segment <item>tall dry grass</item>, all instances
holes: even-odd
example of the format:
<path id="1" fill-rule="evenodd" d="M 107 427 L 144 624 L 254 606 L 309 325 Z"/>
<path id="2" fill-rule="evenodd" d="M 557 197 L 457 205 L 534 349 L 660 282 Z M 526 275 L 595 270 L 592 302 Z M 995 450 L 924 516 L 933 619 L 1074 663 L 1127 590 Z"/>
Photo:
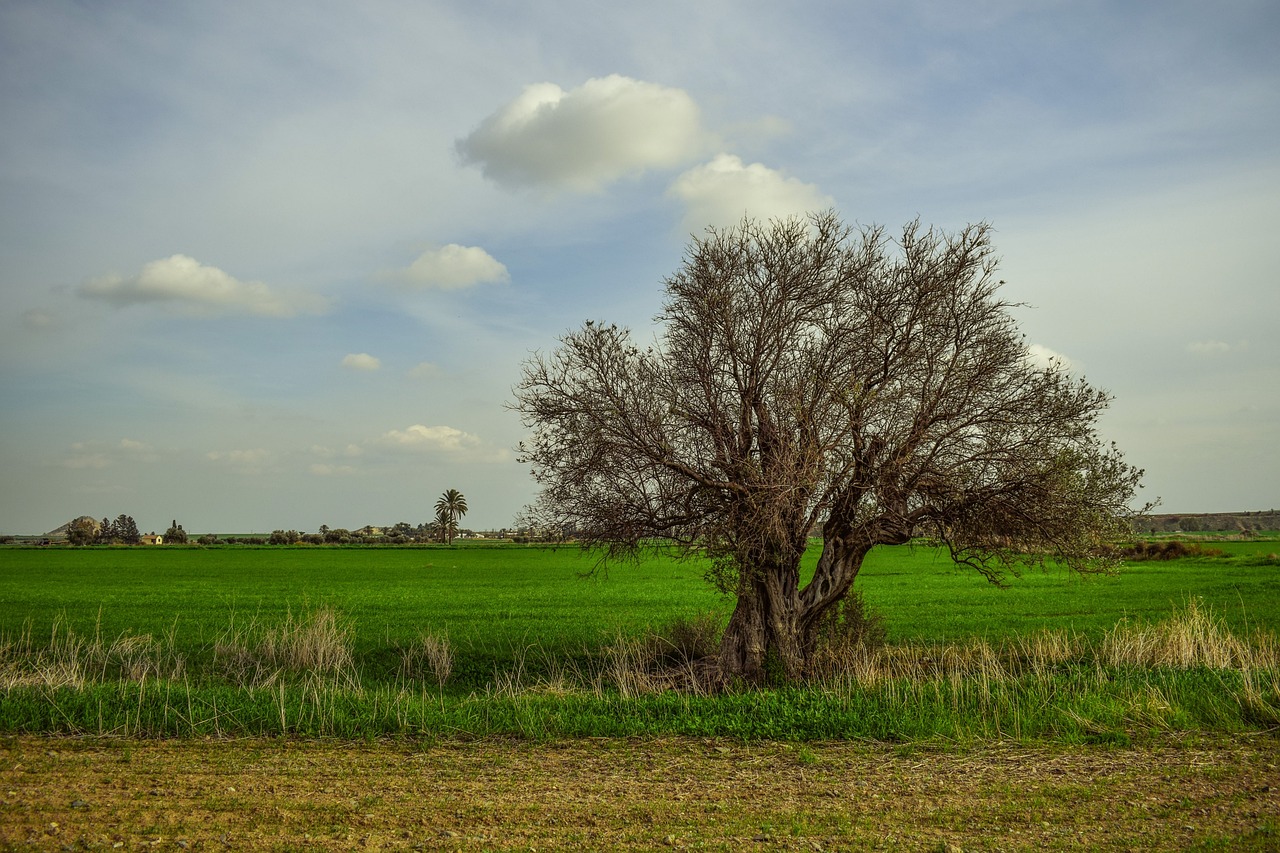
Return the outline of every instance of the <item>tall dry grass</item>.
<path id="1" fill-rule="evenodd" d="M 868 687 L 891 681 L 956 681 L 976 678 L 1003 681 L 1031 676 L 1046 678 L 1068 666 L 1127 667 L 1233 670 L 1251 674 L 1255 678 L 1280 671 L 1280 643 L 1273 632 L 1257 632 L 1246 640 L 1233 633 L 1224 621 L 1198 599 L 1191 599 L 1165 620 L 1153 623 L 1120 622 L 1099 640 L 1062 630 L 1049 630 L 1013 637 L 996 644 L 983 640 L 941 646 L 908 644 L 873 647 L 858 643 L 825 650 L 818 659 L 821 666 L 814 673 L 815 681 Z"/>
<path id="2" fill-rule="evenodd" d="M 312 683 L 351 689 L 360 688 L 360 679 L 353 650 L 353 629 L 332 608 L 319 608 L 296 617 L 290 612 L 279 626 L 265 626 L 253 621 L 238 627 L 233 625 L 214 642 L 214 665 L 230 682 L 243 687 L 271 687 L 290 680 L 304 679 Z"/>
<path id="3" fill-rule="evenodd" d="M 453 650 L 447 635 L 439 635 L 425 631 L 420 633 L 416 641 L 408 647 L 401 650 L 400 673 L 401 677 L 410 680 L 423 680 L 429 676 L 440 687 L 445 686 L 453 672 L 454 660 Z"/>
<path id="4" fill-rule="evenodd" d="M 60 616 L 53 621 L 48 643 L 36 642 L 30 621 L 25 622 L 17 635 L 0 635 L 0 688 L 6 689 L 19 686 L 82 687 L 87 683 L 111 680 L 137 681 L 181 679 L 186 671 L 186 660 L 175 648 L 175 628 L 162 638 L 124 633 L 111 640 L 103 639 L 100 616 L 92 635 L 79 634 Z"/>

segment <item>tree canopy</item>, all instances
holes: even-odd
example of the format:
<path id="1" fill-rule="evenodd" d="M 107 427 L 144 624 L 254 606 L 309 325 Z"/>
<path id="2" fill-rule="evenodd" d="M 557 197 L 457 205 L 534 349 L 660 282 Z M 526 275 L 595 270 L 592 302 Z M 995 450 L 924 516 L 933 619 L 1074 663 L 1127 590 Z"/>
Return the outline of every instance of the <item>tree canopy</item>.
<path id="1" fill-rule="evenodd" d="M 1127 464 L 1119 450 L 1101 441 L 1095 423 L 1111 398 L 1057 365 L 1036 365 L 1000 291 L 989 227 L 979 223 L 952 235 L 909 223 L 895 241 L 880 228 L 853 229 L 830 212 L 767 224 L 751 221 L 692 240 L 681 268 L 665 281 L 666 298 L 653 345 L 638 345 L 626 329 L 591 321 L 525 363 L 515 405 L 532 433 L 520 449 L 542 490 L 532 512 L 543 525 L 573 529 L 584 542 L 624 555 L 659 537 L 713 558 L 712 581 L 737 599 L 718 661 L 724 675 L 760 679 L 767 653 L 776 653 L 788 678 L 804 676 L 822 616 L 846 597 L 868 550 L 926 534 L 945 544 L 954 560 L 997 580 L 1021 561 L 1055 558 L 1082 572 L 1106 566 L 1096 546 L 1121 533 L 1142 472 Z M 819 530 L 824 544 L 814 579 L 801 587 L 798 566 L 811 534 Z"/>

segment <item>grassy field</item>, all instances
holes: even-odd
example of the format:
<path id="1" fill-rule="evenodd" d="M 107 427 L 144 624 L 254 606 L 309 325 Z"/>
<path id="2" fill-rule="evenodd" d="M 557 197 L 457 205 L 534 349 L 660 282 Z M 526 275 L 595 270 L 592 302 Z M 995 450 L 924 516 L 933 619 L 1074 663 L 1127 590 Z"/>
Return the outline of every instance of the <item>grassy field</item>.
<path id="1" fill-rule="evenodd" d="M 655 641 L 672 623 L 729 608 L 702 580 L 700 566 L 657 557 L 584 579 L 593 562 L 570 548 L 184 548 L 0 549 L 0 849 L 269 849 L 370 847 L 456 850 L 567 849 L 1272 850 L 1280 843 L 1280 643 L 1279 542 L 1222 543 L 1225 556 L 1132 564 L 1117 576 L 1076 577 L 1059 570 L 1027 572 L 999 590 L 922 546 L 874 552 L 857 585 L 887 623 L 888 645 L 849 657 L 847 672 L 806 685 L 702 694 L 646 679 Z M 424 637 L 446 638 L 453 669 L 444 686 L 425 668 L 405 669 Z"/>
<path id="2" fill-rule="evenodd" d="M 1060 570 L 1029 571 L 1000 590 L 926 547 L 880 549 L 870 556 L 858 583 L 867 603 L 887 621 L 889 647 L 858 657 L 822 684 L 710 696 L 674 691 L 653 672 L 666 653 L 659 640 L 674 622 L 715 627 L 729 608 L 701 579 L 702 566 L 658 556 L 585 577 L 595 563 L 575 549 L 513 546 L 438 548 L 120 548 L 0 550 L 0 662 L 6 683 L 0 730 L 185 734 L 301 734 L 378 737 L 387 735 L 652 736 L 887 740 L 1016 738 L 1128 742 L 1135 734 L 1170 729 L 1237 731 L 1280 724 L 1274 634 L 1280 622 L 1280 565 L 1271 554 L 1276 542 L 1227 543 L 1225 556 L 1132 564 L 1118 575 L 1079 577 Z M 447 677 L 439 674 L 426 641 L 447 649 Z M 1168 657 L 1177 643 L 1191 656 Z M 1176 630 L 1159 627 L 1177 613 Z"/>
<path id="3" fill-rule="evenodd" d="M 460 645 L 496 649 L 535 644 L 556 653 L 597 645 L 619 632 L 634 633 L 685 616 L 716 610 L 727 616 L 731 604 L 702 581 L 703 565 L 657 556 L 586 578 L 596 562 L 575 548 L 511 546 L 441 548 L 0 548 L 0 632 L 15 633 L 27 619 L 41 635 L 59 618 L 78 631 L 124 632 L 165 634 L 176 626 L 180 641 L 193 647 L 209 643 L 235 621 L 278 621 L 288 613 L 329 606 L 351 619 L 360 651 L 411 640 L 422 630 L 445 632 Z M 1000 590 L 975 573 L 954 567 L 941 551 L 923 546 L 884 547 L 870 554 L 856 584 L 868 603 L 886 618 L 890 642 L 947 642 L 979 637 L 995 640 L 1045 629 L 1065 629 L 1098 635 L 1121 619 L 1154 620 L 1198 596 L 1235 629 L 1280 628 L 1280 561 L 1266 558 L 1280 549 L 1280 541 L 1215 543 L 1228 557 L 1128 564 L 1119 575 L 1078 576 L 1061 569 L 1029 570 Z"/>

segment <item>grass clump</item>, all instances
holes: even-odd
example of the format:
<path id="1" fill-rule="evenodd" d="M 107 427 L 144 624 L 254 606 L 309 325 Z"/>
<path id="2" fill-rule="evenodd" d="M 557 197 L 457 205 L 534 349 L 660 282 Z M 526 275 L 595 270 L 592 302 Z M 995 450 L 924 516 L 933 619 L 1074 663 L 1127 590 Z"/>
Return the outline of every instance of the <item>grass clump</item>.
<path id="1" fill-rule="evenodd" d="M 447 635 L 438 635 L 424 630 L 413 644 L 401 650 L 400 673 L 403 678 L 410 680 L 426 680 L 429 676 L 437 686 L 444 687 L 452 674 L 454 663 L 454 652 Z"/>
<path id="2" fill-rule="evenodd" d="M 1199 598 L 1190 598 L 1184 607 L 1175 610 L 1171 618 L 1152 624 L 1131 624 L 1125 619 L 1104 635 L 1099 653 L 1103 661 L 1112 666 L 1236 669 L 1249 670 L 1276 666 L 1278 662 L 1274 635 L 1259 635 L 1252 644 L 1239 638 Z"/>
<path id="3" fill-rule="evenodd" d="M 286 681 L 299 679 L 346 688 L 357 688 L 361 685 L 352 645 L 353 630 L 332 608 L 320 608 L 297 617 L 288 612 L 283 623 L 277 626 L 263 626 L 254 621 L 243 627 L 232 626 L 214 643 L 214 665 L 233 684 L 243 687 L 267 687 Z"/>
<path id="4" fill-rule="evenodd" d="M 91 636 L 78 634 L 62 618 L 54 620 L 47 645 L 39 643 L 34 639 L 31 623 L 26 621 L 17 635 L 0 635 L 0 689 L 24 686 L 83 688 L 88 683 L 113 680 L 140 681 L 147 679 L 178 680 L 186 674 L 186 658 L 175 649 L 175 630 L 163 638 L 125 632 L 110 640 L 103 639 L 100 617 Z"/>

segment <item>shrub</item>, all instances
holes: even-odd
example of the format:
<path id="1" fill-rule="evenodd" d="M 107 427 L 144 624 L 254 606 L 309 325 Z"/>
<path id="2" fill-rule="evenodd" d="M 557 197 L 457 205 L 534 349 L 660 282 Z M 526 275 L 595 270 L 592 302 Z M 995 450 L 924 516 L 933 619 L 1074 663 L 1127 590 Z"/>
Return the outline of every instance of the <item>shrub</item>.
<path id="1" fill-rule="evenodd" d="M 821 616 L 811 662 L 811 676 L 821 678 L 830 676 L 848 668 L 867 652 L 883 646 L 888 635 L 883 616 L 867 607 L 859 591 L 851 591 L 847 596 Z"/>
<path id="2" fill-rule="evenodd" d="M 1122 558 L 1134 562 L 1178 559 L 1191 557 L 1200 558 L 1221 557 L 1226 555 L 1221 549 L 1206 547 L 1197 543 L 1187 543 L 1176 540 L 1161 542 L 1141 540 L 1119 550 L 1119 554 Z"/>

